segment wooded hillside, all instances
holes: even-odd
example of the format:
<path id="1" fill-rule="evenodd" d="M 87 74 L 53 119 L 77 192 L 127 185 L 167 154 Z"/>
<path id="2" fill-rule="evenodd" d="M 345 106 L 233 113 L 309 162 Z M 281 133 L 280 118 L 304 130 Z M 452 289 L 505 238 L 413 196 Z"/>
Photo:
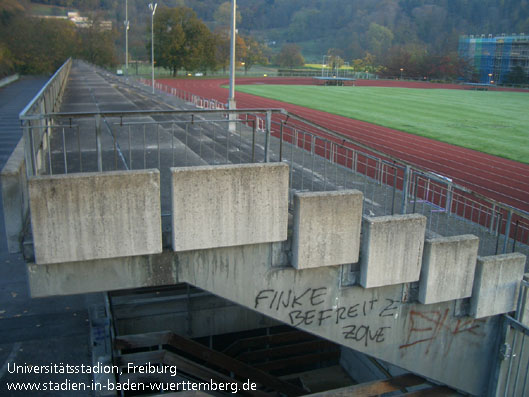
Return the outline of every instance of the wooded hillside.
<path id="1" fill-rule="evenodd" d="M 345 60 L 364 58 L 366 51 L 380 58 L 389 46 L 412 46 L 425 48 L 434 53 L 442 54 L 457 50 L 457 39 L 460 34 L 472 34 L 529 33 L 529 1 L 523 0 L 308 0 L 239 0 L 238 5 L 241 15 L 239 27 L 244 33 L 256 36 L 278 50 L 286 41 L 300 44 L 307 59 L 316 61 L 331 48 L 341 49 Z M 122 26 L 124 18 L 124 0 L 37 0 L 43 3 L 74 7 L 84 10 L 104 10 Z M 215 23 L 215 13 L 224 0 L 160 0 L 157 4 L 172 7 L 184 5 L 191 8 L 212 28 Z M 144 21 L 148 16 L 146 1 L 128 0 L 130 20 Z"/>

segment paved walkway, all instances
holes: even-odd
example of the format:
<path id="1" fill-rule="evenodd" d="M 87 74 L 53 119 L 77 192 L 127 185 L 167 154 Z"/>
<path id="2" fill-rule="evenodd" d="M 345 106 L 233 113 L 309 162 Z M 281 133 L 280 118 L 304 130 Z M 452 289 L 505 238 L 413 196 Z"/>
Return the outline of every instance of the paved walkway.
<path id="1" fill-rule="evenodd" d="M 31 299 L 29 296 L 25 262 L 20 254 L 10 255 L 7 251 L 3 212 L 0 216 L 0 396 L 8 396 L 37 395 L 70 396 L 72 392 L 39 393 L 11 392 L 7 391 L 7 382 L 64 382 L 66 375 L 57 374 L 33 375 L 9 373 L 14 363 L 18 365 L 47 365 L 51 363 L 78 364 L 91 364 L 91 355 L 87 306 L 100 300 L 101 295 L 95 295 Z M 27 77 L 0 89 L 0 167 L 4 166 L 9 156 L 21 137 L 21 132 L 18 115 L 28 102 L 36 95 L 47 79 L 42 77 Z M 67 375 L 69 381 L 90 382 L 92 377 L 86 375 Z M 93 394 L 86 392 L 75 394 L 80 396 Z M 0 196 L 0 212 L 2 208 Z"/>

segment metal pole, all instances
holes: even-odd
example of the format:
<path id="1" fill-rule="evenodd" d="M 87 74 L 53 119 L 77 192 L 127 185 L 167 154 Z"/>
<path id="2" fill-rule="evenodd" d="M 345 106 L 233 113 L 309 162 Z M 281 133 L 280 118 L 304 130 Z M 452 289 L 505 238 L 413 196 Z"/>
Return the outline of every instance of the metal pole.
<path id="1" fill-rule="evenodd" d="M 405 168 L 403 179 L 402 200 L 401 214 L 406 214 L 407 212 L 408 198 L 409 182 L 410 183 L 409 179 L 410 173 L 410 167 L 408 164 Z"/>
<path id="2" fill-rule="evenodd" d="M 155 93 L 154 82 L 154 41 L 153 36 L 154 38 L 153 31 L 153 27 L 154 11 L 151 18 L 151 54 L 152 74 L 152 91 L 153 95 Z"/>
<path id="3" fill-rule="evenodd" d="M 283 144 L 283 122 L 280 122 L 280 144 L 279 157 L 279 161 L 282 162 L 282 158 Z"/>
<path id="4" fill-rule="evenodd" d="M 511 209 L 508 213 L 507 222 L 506 221 L 505 232 L 505 236 L 503 249 L 502 253 L 505 254 L 507 251 L 508 242 L 510 234 L 510 231 L 512 219 L 512 211 Z"/>
<path id="5" fill-rule="evenodd" d="M 271 131 L 271 118 L 272 114 L 271 111 L 267 111 L 266 114 L 266 120 L 265 151 L 265 157 L 264 161 L 269 163 L 270 159 L 270 151 Z"/>
<path id="6" fill-rule="evenodd" d="M 98 171 L 101 172 L 103 171 L 102 152 L 101 131 L 101 117 L 99 114 L 95 116 L 96 132 L 96 143 L 97 157 Z"/>
<path id="7" fill-rule="evenodd" d="M 232 11 L 231 30 L 230 53 L 230 80 L 229 87 L 228 110 L 236 109 L 235 92 L 235 61 L 236 39 L 236 0 L 232 0 Z M 230 122 L 229 125 L 229 131 L 236 131 L 236 123 Z M 230 113 L 229 116 L 229 120 L 235 120 L 238 115 Z"/>
<path id="8" fill-rule="evenodd" d="M 152 12 L 151 19 L 151 53 L 152 73 L 152 91 L 153 95 L 155 93 L 154 80 L 154 41 L 153 22 L 155 13 L 157 5 L 157 3 L 149 3 L 149 8 Z"/>
<path id="9" fill-rule="evenodd" d="M 128 32 L 129 28 L 128 11 L 128 0 L 126 0 L 126 5 L 125 9 L 126 13 L 125 28 L 125 56 L 126 60 L 125 64 L 126 66 L 125 71 L 127 78 L 128 76 Z"/>
<path id="10" fill-rule="evenodd" d="M 230 72 L 229 95 L 229 106 L 232 100 L 234 104 L 235 97 L 234 99 L 235 81 L 234 83 L 235 77 L 235 59 L 236 37 L 236 0 L 232 0 L 231 38 L 230 47 Z M 232 109 L 232 107 L 229 108 Z"/>

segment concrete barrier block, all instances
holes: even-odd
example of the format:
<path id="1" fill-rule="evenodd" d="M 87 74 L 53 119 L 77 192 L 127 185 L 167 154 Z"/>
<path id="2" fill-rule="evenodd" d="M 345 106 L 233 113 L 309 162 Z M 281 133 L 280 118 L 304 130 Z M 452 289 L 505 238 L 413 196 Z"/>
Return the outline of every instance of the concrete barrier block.
<path id="1" fill-rule="evenodd" d="M 523 278 L 526 258 L 525 255 L 517 253 L 483 257 L 478 257 L 470 306 L 470 312 L 474 318 L 479 318 L 486 317 L 509 312 L 516 309 L 518 295 L 520 283 Z"/>
<path id="2" fill-rule="evenodd" d="M 361 249 L 361 268 L 360 283 L 363 287 L 368 288 L 419 281 L 426 226 L 426 217 L 418 214 L 409 214 L 407 215 L 399 215 L 376 217 L 364 217 L 363 226 L 363 233 Z"/>
<path id="3" fill-rule="evenodd" d="M 60 175 L 31 178 L 29 182 L 31 216 L 36 264 L 46 264 L 160 253 L 162 249 L 160 197 L 160 176 L 158 170 L 142 170 Z"/>
<path id="4" fill-rule="evenodd" d="M 479 238 L 473 235 L 460 235 L 462 236 L 444 237 L 425 240 L 420 280 L 419 293 L 419 303 L 428 304 L 470 297 L 472 292 L 473 283 L 479 243 Z"/>
<path id="5" fill-rule="evenodd" d="M 282 163 L 267 163 L 265 164 L 252 164 L 172 168 L 172 234 L 174 252 L 218 247 L 225 247 L 287 240 L 289 165 Z"/>
<path id="6" fill-rule="evenodd" d="M 342 191 L 298 193 L 294 196 L 294 221 L 292 247 L 292 264 L 296 269 L 301 269 L 358 262 L 360 245 L 360 235 L 362 220 L 362 214 L 363 194 L 357 190 L 340 190 Z"/>
<path id="7" fill-rule="evenodd" d="M 24 141 L 22 138 L 18 143 L 2 170 L 0 177 L 2 189 L 3 210 L 8 250 L 11 254 L 21 252 L 20 242 L 29 208 L 28 202 L 27 181 L 24 153 Z"/>

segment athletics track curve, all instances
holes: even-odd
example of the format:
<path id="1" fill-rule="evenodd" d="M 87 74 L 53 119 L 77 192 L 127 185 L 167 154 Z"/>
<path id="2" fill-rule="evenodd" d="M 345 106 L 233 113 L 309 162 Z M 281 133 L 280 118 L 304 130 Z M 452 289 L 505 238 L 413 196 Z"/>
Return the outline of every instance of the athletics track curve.
<path id="1" fill-rule="evenodd" d="M 380 126 L 287 103 L 238 92 L 236 98 L 238 108 L 283 108 L 289 111 L 377 150 L 434 172 L 451 178 L 454 182 L 467 187 L 487 197 L 529 212 L 529 165 L 441 142 Z M 229 84 L 228 79 L 166 79 L 157 81 L 168 86 L 178 88 L 209 99 L 214 99 L 223 103 L 227 102 L 228 90 L 220 86 Z M 376 80 L 362 80 L 356 82 L 357 87 L 363 85 L 399 87 L 461 89 L 460 85 Z M 266 78 L 238 78 L 235 84 L 314 84 L 314 80 L 309 78 Z"/>

